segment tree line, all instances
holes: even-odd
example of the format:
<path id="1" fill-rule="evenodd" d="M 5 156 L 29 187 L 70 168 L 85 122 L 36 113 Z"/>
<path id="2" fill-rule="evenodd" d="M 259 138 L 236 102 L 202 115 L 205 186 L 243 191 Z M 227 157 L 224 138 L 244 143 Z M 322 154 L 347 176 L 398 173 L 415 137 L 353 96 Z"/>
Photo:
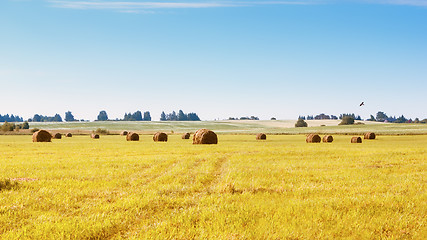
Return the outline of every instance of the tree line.
<path id="1" fill-rule="evenodd" d="M 33 118 L 28 119 L 29 122 L 61 122 L 63 121 L 61 116 L 58 114 L 53 115 L 55 116 L 45 116 L 37 114 L 35 114 Z"/>
<path id="2" fill-rule="evenodd" d="M 179 109 L 178 114 L 174 111 L 171 113 L 166 114 L 163 110 L 160 116 L 160 121 L 200 121 L 200 119 L 196 113 L 184 113 L 181 109 L 180 111 Z M 125 114 L 123 119 L 114 119 L 117 121 L 151 121 L 151 115 L 149 111 L 147 111 L 143 113 L 141 111 L 137 111 L 133 113 L 125 113 Z M 106 121 L 110 120 L 107 115 L 106 111 L 102 110 L 99 114 L 97 118 L 97 121 Z"/>
<path id="3" fill-rule="evenodd" d="M 401 117 L 391 116 L 387 116 L 387 114 L 381 111 L 377 112 L 376 117 L 372 116 L 374 115 L 370 115 L 370 118 L 366 120 L 369 121 L 383 122 L 398 123 L 427 123 L 427 118 L 422 120 L 421 121 L 418 117 L 414 119 L 414 120 L 410 118 L 408 119 L 403 115 L 399 116 Z"/>
<path id="4" fill-rule="evenodd" d="M 101 110 L 98 115 L 96 121 L 106 121 L 110 120 L 121 121 L 151 121 L 151 115 L 149 111 L 141 112 L 139 110 L 133 113 L 125 113 L 123 119 L 109 119 L 106 110 Z M 398 117 L 394 116 L 386 116 L 388 115 L 380 110 L 376 115 L 377 116 L 371 115 L 366 121 L 388 122 L 393 123 L 427 123 L 427 118 L 422 120 L 418 118 L 413 119 L 409 118 L 409 119 L 402 115 Z M 27 120 L 29 122 L 61 122 L 86 121 L 84 120 L 79 120 L 75 118 L 71 111 L 66 111 L 64 120 L 58 113 L 53 116 L 47 116 L 36 114 Z M 167 114 L 163 111 L 160 116 L 160 121 L 200 121 L 199 116 L 195 113 L 185 113 L 180 109 L 177 114 L 175 111 Z M 350 118 L 354 120 L 363 120 L 360 116 L 353 113 L 344 113 L 339 115 L 339 117 L 322 113 L 321 114 L 315 115 L 299 116 L 298 119 L 307 120 L 330 120 L 328 119 L 336 120 L 340 119 L 341 120 Z M 2 115 L 0 113 L 0 122 L 24 122 L 23 118 L 17 115 L 10 114 Z M 230 117 L 229 120 L 257 120 L 260 118 L 253 116 L 249 117 L 233 118 Z"/>
<path id="5" fill-rule="evenodd" d="M 101 110 L 98 115 L 95 121 L 108 121 L 112 120 L 117 121 L 151 121 L 152 119 L 150 112 L 148 111 L 143 112 L 139 110 L 133 113 L 125 113 L 122 119 L 109 119 L 107 112 L 105 110 Z M 36 114 L 31 118 L 26 121 L 31 122 L 62 122 L 87 121 L 83 119 L 79 120 L 75 118 L 71 111 L 66 111 L 64 119 L 58 113 L 53 116 L 45 116 L 40 114 Z M 163 110 L 160 117 L 160 121 L 200 121 L 199 116 L 195 113 L 185 113 L 180 109 L 177 114 L 174 110 L 172 113 L 166 114 Z M 19 116 L 6 114 L 7 115 L 0 115 L 0 122 L 24 122 L 23 118 Z"/>
<path id="6" fill-rule="evenodd" d="M 241 118 L 235 117 L 229 117 L 228 120 L 259 120 L 259 118 L 255 116 L 251 116 L 251 117 L 246 116 L 244 117 L 239 117 Z"/>
<path id="7" fill-rule="evenodd" d="M 133 113 L 125 113 L 123 119 L 114 119 L 117 121 L 151 121 L 151 116 L 149 111 L 147 111 L 143 113 L 139 110 Z M 108 115 L 106 111 L 104 110 L 103 110 L 98 114 L 96 122 L 97 121 L 109 121 Z"/>
<path id="8" fill-rule="evenodd" d="M 312 115 L 303 116 L 299 116 L 298 119 L 309 120 L 341 120 L 346 117 L 350 117 L 354 119 L 355 120 L 362 120 L 362 119 L 358 114 L 357 116 L 353 113 L 344 113 L 339 115 L 339 117 L 338 117 L 334 115 L 329 115 L 322 113 L 314 116 Z"/>
<path id="9" fill-rule="evenodd" d="M 9 116 L 9 114 L 3 115 L 0 114 L 0 122 L 22 122 L 24 121 L 22 117 L 16 116 L 13 115 L 13 114 Z"/>
<path id="10" fill-rule="evenodd" d="M 348 113 L 342 114 L 338 117 L 337 117 L 333 115 L 327 115 L 323 113 L 315 116 L 311 115 L 306 116 L 308 117 L 303 116 L 299 116 L 298 119 L 305 120 L 325 120 L 332 119 L 336 120 L 339 119 L 343 121 L 339 124 L 345 125 L 354 124 L 354 120 L 364 120 L 358 115 L 353 114 L 355 113 Z M 377 112 L 376 116 L 370 115 L 370 118 L 365 120 L 368 121 L 384 122 L 397 123 L 427 123 L 427 118 L 422 120 L 416 117 L 413 121 L 410 117 L 409 119 L 402 115 L 400 117 L 392 116 L 387 116 L 387 114 L 381 111 L 380 111 L 378 112 Z M 299 127 L 304 125 L 301 120 L 298 123 Z"/>
<path id="11" fill-rule="evenodd" d="M 166 114 L 163 110 L 160 117 L 160 121 L 200 121 L 200 120 L 199 116 L 195 113 L 191 112 L 192 113 L 185 114 L 181 109 L 180 111 L 179 109 L 178 114 L 174 111 L 168 114 Z"/>

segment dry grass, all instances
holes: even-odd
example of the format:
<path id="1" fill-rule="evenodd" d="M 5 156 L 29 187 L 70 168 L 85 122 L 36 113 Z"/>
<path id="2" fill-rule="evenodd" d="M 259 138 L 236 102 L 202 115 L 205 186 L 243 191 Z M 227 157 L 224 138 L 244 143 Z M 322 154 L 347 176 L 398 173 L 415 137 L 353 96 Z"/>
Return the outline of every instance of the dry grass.
<path id="1" fill-rule="evenodd" d="M 305 135 L 291 136 L 269 135 L 268 140 L 260 142 L 251 135 L 219 135 L 220 140 L 217 145 L 194 145 L 189 141 L 182 141 L 181 135 L 171 135 L 166 144 L 159 144 L 152 141 L 129 142 L 123 141 L 123 137 L 107 135 L 96 141 L 86 136 L 77 136 L 43 144 L 33 144 L 30 136 L 0 136 L 0 177 L 8 179 L 36 179 L 29 181 L 19 181 L 19 188 L 0 192 L 0 238 L 5 239 L 423 239 L 426 235 L 427 195 L 426 190 L 427 150 L 427 136 L 385 136 L 359 144 L 351 144 L 348 136 L 335 136 L 332 144 L 305 144 Z"/>

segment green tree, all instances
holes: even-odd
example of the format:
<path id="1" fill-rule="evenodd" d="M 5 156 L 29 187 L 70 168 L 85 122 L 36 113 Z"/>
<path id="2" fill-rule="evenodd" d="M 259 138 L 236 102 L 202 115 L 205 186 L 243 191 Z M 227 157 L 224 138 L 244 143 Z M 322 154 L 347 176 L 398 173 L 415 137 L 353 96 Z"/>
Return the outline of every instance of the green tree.
<path id="1" fill-rule="evenodd" d="M 305 119 L 299 118 L 295 124 L 295 127 L 308 127 L 308 124 L 303 120 Z"/>
<path id="2" fill-rule="evenodd" d="M 174 111 L 170 114 L 168 114 L 168 119 L 166 120 L 173 121 L 177 121 L 178 119 L 178 117 L 175 111 Z"/>
<path id="3" fill-rule="evenodd" d="M 70 111 L 66 111 L 68 112 L 65 112 L 65 121 L 67 122 L 76 121 L 73 115 Z"/>
<path id="4" fill-rule="evenodd" d="M 60 115 L 59 114 L 55 114 L 55 116 L 53 118 L 53 122 L 62 122 L 62 119 Z"/>
<path id="5" fill-rule="evenodd" d="M 130 121 L 131 116 L 130 112 L 129 114 L 125 113 L 124 116 L 123 120 L 126 121 Z"/>
<path id="6" fill-rule="evenodd" d="M 97 117 L 98 122 L 99 121 L 106 121 L 108 120 L 108 116 L 106 112 L 107 111 L 101 110 Z"/>
<path id="7" fill-rule="evenodd" d="M 160 121 L 166 121 L 167 119 L 166 120 L 166 115 L 164 111 L 163 110 L 160 117 Z"/>
<path id="8" fill-rule="evenodd" d="M 125 113 L 124 118 L 123 120 L 126 121 L 141 121 L 143 120 L 141 110 L 140 112 L 139 110 L 132 114 L 130 113 Z"/>
<path id="9" fill-rule="evenodd" d="M 380 122 L 384 122 L 388 117 L 384 112 L 379 111 L 376 115 L 376 121 Z"/>
<path id="10" fill-rule="evenodd" d="M 187 119 L 187 115 L 185 114 L 184 113 L 182 110 L 179 110 L 177 118 L 178 121 L 186 121 Z"/>
<path id="11" fill-rule="evenodd" d="M 136 121 L 141 121 L 143 120 L 141 110 L 140 112 L 139 110 L 135 112 L 132 116 L 135 122 Z"/>
<path id="12" fill-rule="evenodd" d="M 30 126 L 29 125 L 28 121 L 25 121 L 22 125 L 22 129 L 29 129 Z"/>
<path id="13" fill-rule="evenodd" d="M 370 119 L 366 120 L 369 121 L 376 121 L 375 117 L 372 115 L 370 115 Z"/>
<path id="14" fill-rule="evenodd" d="M 149 111 L 145 111 L 147 112 L 144 112 L 144 116 L 143 121 L 151 121 L 151 116 Z"/>
<path id="15" fill-rule="evenodd" d="M 13 123 L 10 123 L 6 121 L 5 121 L 3 125 L 0 128 L 3 131 L 13 131 L 16 127 L 17 126 Z"/>
<path id="16" fill-rule="evenodd" d="M 409 120 L 407 119 L 402 115 L 403 116 L 398 117 L 395 122 L 396 123 L 405 123 Z"/>
<path id="17" fill-rule="evenodd" d="M 109 133 L 110 132 L 106 129 L 105 129 L 97 128 L 99 129 L 95 129 L 97 130 L 92 132 L 99 134 L 108 135 Z"/>
<path id="18" fill-rule="evenodd" d="M 195 113 L 188 113 L 187 116 L 187 120 L 192 121 L 200 121 L 200 120 L 199 116 Z"/>
<path id="19" fill-rule="evenodd" d="M 32 121 L 35 122 L 41 122 L 42 120 L 40 115 L 36 114 L 33 116 L 33 117 Z"/>
<path id="20" fill-rule="evenodd" d="M 354 118 L 350 116 L 344 116 L 342 119 L 341 123 L 338 124 L 340 125 L 350 125 L 354 124 Z"/>

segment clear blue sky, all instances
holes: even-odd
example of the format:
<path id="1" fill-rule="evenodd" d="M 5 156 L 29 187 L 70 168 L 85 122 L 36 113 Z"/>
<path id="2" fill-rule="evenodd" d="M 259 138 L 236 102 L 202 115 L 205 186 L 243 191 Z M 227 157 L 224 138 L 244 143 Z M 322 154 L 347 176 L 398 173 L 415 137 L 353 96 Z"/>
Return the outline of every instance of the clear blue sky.
<path id="1" fill-rule="evenodd" d="M 110 118 L 122 118 L 125 112 L 150 111 L 154 120 L 158 120 L 161 111 L 169 112 L 181 109 L 185 112 L 196 112 L 204 120 L 255 115 L 261 118 L 295 119 L 300 115 L 324 113 L 328 114 L 355 113 L 366 118 L 380 110 L 390 115 L 403 114 L 407 117 L 427 118 L 426 98 L 427 82 L 427 0 L 317 1 L 206 1 L 184 0 L 180 1 L 104 0 L 55 1 L 51 0 L 0 0 L 0 114 L 13 113 L 28 119 L 36 113 L 50 116 L 70 110 L 76 118 L 95 119 L 100 110 L 106 110 Z M 365 107 L 358 107 L 363 100 Z"/>

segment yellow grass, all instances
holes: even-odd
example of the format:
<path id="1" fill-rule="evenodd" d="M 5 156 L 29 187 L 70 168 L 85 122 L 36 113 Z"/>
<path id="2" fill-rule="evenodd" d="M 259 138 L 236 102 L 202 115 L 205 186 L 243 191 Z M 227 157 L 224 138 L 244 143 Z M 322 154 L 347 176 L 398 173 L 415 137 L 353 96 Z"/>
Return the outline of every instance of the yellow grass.
<path id="1" fill-rule="evenodd" d="M 254 135 L 219 135 L 219 145 L 192 145 L 190 140 L 182 140 L 179 135 L 170 136 L 167 143 L 152 142 L 152 136 L 144 135 L 139 142 L 127 142 L 123 136 L 102 136 L 98 141 L 85 136 L 79 136 L 58 140 L 54 139 L 52 143 L 31 143 L 31 136 L 0 136 L 0 182 L 10 179 L 12 183 L 18 182 L 18 186 L 0 188 L 0 239 L 251 239 L 424 239 L 427 235 L 426 226 L 427 204 L 426 184 L 427 136 L 380 136 L 378 140 L 365 141 L 361 144 L 350 144 L 350 136 L 334 136 L 334 143 L 306 144 L 304 135 L 288 136 L 267 136 L 267 141 L 256 141 Z"/>

